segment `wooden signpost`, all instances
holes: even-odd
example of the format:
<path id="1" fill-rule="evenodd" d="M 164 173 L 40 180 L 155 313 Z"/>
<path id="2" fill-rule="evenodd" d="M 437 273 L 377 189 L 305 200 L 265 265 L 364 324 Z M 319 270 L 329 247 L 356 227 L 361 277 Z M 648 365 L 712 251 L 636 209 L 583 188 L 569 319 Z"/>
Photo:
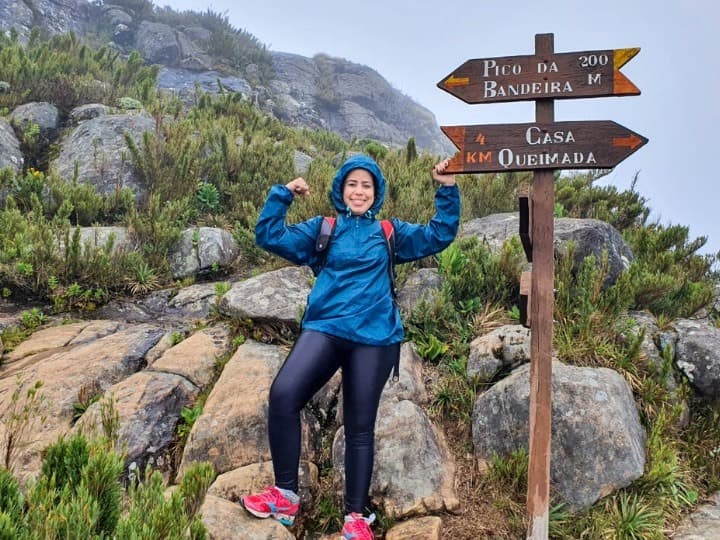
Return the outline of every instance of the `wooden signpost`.
<path id="1" fill-rule="evenodd" d="M 470 104 L 526 100 L 580 98 L 608 96 L 640 95 L 640 90 L 620 72 L 620 68 L 639 52 L 639 48 L 611 50 L 540 54 L 520 56 L 469 60 L 440 82 L 437 86 Z"/>
<path id="2" fill-rule="evenodd" d="M 554 53 L 554 34 L 537 34 L 535 38 L 535 55 L 469 60 L 439 82 L 438 87 L 469 103 L 487 103 L 535 99 L 535 122 L 524 124 L 441 126 L 443 131 L 459 149 L 446 171 L 452 174 L 534 170 L 530 202 L 527 193 L 520 193 L 520 236 L 528 261 L 532 263 L 532 272 L 521 277 L 521 319 L 531 330 L 529 457 L 527 508 L 529 517 L 527 538 L 531 540 L 547 539 L 548 535 L 551 422 L 551 367 L 553 332 L 553 253 L 554 171 L 560 169 L 583 169 L 612 168 L 647 143 L 647 139 L 613 121 L 554 122 L 554 99 L 639 95 L 641 91 L 618 70 L 639 52 L 639 48 L 563 53 Z"/>
<path id="3" fill-rule="evenodd" d="M 647 142 L 647 139 L 612 121 L 588 121 L 584 122 L 565 122 L 547 123 L 452 126 L 440 127 L 460 151 L 451 160 L 447 171 L 453 173 L 476 173 L 502 170 L 511 171 L 546 169 L 570 169 L 613 168 Z"/>

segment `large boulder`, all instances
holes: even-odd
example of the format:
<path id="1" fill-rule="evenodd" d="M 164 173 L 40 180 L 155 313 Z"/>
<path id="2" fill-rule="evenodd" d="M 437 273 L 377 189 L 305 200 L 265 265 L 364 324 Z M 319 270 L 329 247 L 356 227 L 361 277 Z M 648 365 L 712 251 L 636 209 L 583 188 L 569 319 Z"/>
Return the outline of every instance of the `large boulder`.
<path id="1" fill-rule="evenodd" d="M 397 300 L 399 306 L 404 312 L 409 313 L 422 301 L 426 301 L 431 302 L 437 295 L 441 286 L 441 279 L 436 268 L 424 268 L 416 271 L 409 275 L 402 287 L 399 290 Z"/>
<path id="2" fill-rule="evenodd" d="M 145 370 L 134 374 L 109 388 L 101 400 L 88 408 L 75 426 L 73 430 L 88 433 L 102 434 L 102 404 L 112 402 L 117 412 L 119 422 L 117 446 L 116 450 L 124 455 L 127 466 L 134 464 L 142 472 L 149 464 L 153 469 L 168 472 L 172 470 L 174 445 L 177 439 L 177 426 L 181 418 L 182 409 L 192 403 L 198 396 L 200 389 L 182 376 L 171 373 L 155 372 Z"/>
<path id="3" fill-rule="evenodd" d="M 87 104 L 76 107 L 69 112 L 69 119 L 74 125 L 82 121 L 109 114 L 111 110 L 109 106 L 99 103 L 90 103 L 92 104 Z"/>
<path id="4" fill-rule="evenodd" d="M 633 258 L 632 251 L 615 228 L 605 222 L 594 219 L 583 219 L 561 218 L 555 220 L 554 247 L 556 254 L 567 255 L 569 243 L 575 244 L 574 257 L 574 267 L 578 268 L 586 257 L 593 255 L 598 265 L 607 251 L 608 261 L 608 272 L 604 282 L 604 286 L 609 286 L 615 283 L 621 272 L 628 269 Z"/>
<path id="5" fill-rule="evenodd" d="M 269 389 L 288 351 L 275 346 L 249 341 L 239 347 L 225 366 L 220 377 L 209 394 L 201 415 L 194 424 L 184 449 L 180 471 L 186 470 L 192 462 L 210 461 L 219 474 L 250 464 L 270 460 L 270 454 L 267 429 Z M 319 427 L 316 420 L 304 411 L 302 415 L 303 420 L 303 458 L 312 461 L 315 455 L 314 444 L 315 436 Z"/>
<path id="6" fill-rule="evenodd" d="M 73 180 L 76 166 L 79 183 L 91 183 L 101 194 L 112 194 L 118 189 L 126 187 L 131 188 L 139 200 L 147 196 L 147 187 L 136 174 L 132 165 L 132 159 L 125 140 L 125 133 L 128 133 L 138 147 L 142 147 L 143 133 L 155 131 L 155 121 L 146 113 L 127 113 L 123 114 L 101 116 L 82 122 L 65 137 L 61 141 L 59 155 L 51 164 L 60 176 L 68 181 Z"/>
<path id="7" fill-rule="evenodd" d="M 173 65 L 181 56 L 181 51 L 176 34 L 176 30 L 166 24 L 146 21 L 142 21 L 138 27 L 135 46 L 147 63 L 152 64 L 162 64 Z"/>
<path id="8" fill-rule="evenodd" d="M 595 257 L 596 265 L 600 264 L 604 251 L 608 254 L 608 272 L 604 282 L 605 287 L 613 285 L 622 271 L 628 269 L 633 257 L 632 252 L 618 231 L 607 223 L 594 219 L 556 218 L 554 222 L 554 253 L 556 257 L 567 256 L 571 242 L 574 246 L 573 266 L 577 269 L 585 257 L 591 255 Z M 476 236 L 493 251 L 499 251 L 505 241 L 514 236 L 519 236 L 519 213 L 502 213 L 471 220 L 462 225 L 460 236 Z"/>
<path id="9" fill-rule="evenodd" d="M 694 320 L 682 319 L 675 322 L 673 326 L 677 333 L 677 341 L 675 357 L 676 363 L 687 378 L 694 389 L 704 397 L 717 401 L 720 397 L 720 329 L 707 320 Z"/>
<path id="10" fill-rule="evenodd" d="M 699 506 L 688 516 L 684 520 L 672 536 L 673 540 L 715 540 L 720 537 L 720 492 L 716 492 L 704 503 Z"/>
<path id="11" fill-rule="evenodd" d="M 607 368 L 584 368 L 565 365 L 556 361 L 552 365 L 552 393 L 551 490 L 572 509 L 586 508 L 602 497 L 630 483 L 643 475 L 645 460 L 645 435 L 629 385 L 621 375 Z M 528 450 L 529 400 L 530 393 L 529 364 L 525 364 L 477 398 L 473 413 L 472 428 L 476 457 L 483 463 L 489 462 L 495 454 L 504 457 L 520 449 Z"/>
<path id="12" fill-rule="evenodd" d="M 372 503 L 382 508 L 385 515 L 392 519 L 441 511 L 457 511 L 460 505 L 454 487 L 455 464 L 441 431 L 435 428 L 420 407 L 407 399 L 397 402 L 382 402 L 379 409 L 376 426 L 374 469 L 370 489 Z M 337 490 L 341 491 L 344 484 L 345 436 L 344 427 L 337 431 L 333 444 L 333 461 Z"/>
<path id="13" fill-rule="evenodd" d="M 492 381 L 501 371 L 510 370 L 530 361 L 530 330 L 520 325 L 506 325 L 477 338 L 470 343 L 470 350 L 467 365 L 467 373 L 468 379 L 484 382 Z"/>
<path id="14" fill-rule="evenodd" d="M 214 268 L 221 268 L 226 267 L 233 263 L 239 254 L 239 248 L 231 233 L 222 229 L 207 227 L 200 227 L 184 230 L 179 242 L 168 252 L 168 258 L 174 278 L 182 278 L 200 273 L 209 271 Z"/>
<path id="15" fill-rule="evenodd" d="M 307 267 L 285 267 L 278 270 L 270 272 L 242 281 L 234 283 L 232 287 L 222 298 L 218 304 L 219 313 L 238 319 L 250 319 L 263 321 L 272 320 L 295 326 L 299 324 L 311 287 L 312 273 Z"/>
<path id="16" fill-rule="evenodd" d="M 0 168 L 4 168 L 8 167 L 17 172 L 21 171 L 24 163 L 24 158 L 20 147 L 20 143 L 15 134 L 14 130 L 5 118 L 0 117 Z"/>
<path id="17" fill-rule="evenodd" d="M 16 1 L 0 2 L 0 31 L 8 32 L 13 26 L 18 33 L 21 43 L 27 42 L 33 27 L 40 27 L 46 35 L 55 35 L 73 32 L 80 35 L 84 34 L 88 24 L 90 3 L 85 0 L 33 0 L 32 2 L 26 1 Z"/>
<path id="18" fill-rule="evenodd" d="M 56 133 L 59 126 L 59 111 L 53 104 L 46 102 L 33 102 L 26 103 L 15 108 L 10 115 L 10 119 L 20 133 L 24 135 L 36 125 L 39 129 L 39 135 L 47 139 L 53 138 Z"/>

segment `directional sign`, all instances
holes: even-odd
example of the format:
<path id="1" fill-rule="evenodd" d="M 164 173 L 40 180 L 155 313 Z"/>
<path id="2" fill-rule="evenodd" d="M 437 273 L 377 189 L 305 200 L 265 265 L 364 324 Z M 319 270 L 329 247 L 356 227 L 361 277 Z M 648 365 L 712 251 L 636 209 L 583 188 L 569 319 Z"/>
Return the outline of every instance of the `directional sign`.
<path id="1" fill-rule="evenodd" d="M 578 121 L 570 122 L 454 126 L 440 126 L 443 131 L 460 151 L 450 160 L 446 173 L 474 173 L 552 169 L 602 169 L 614 167 L 649 141 L 646 138 L 612 121 Z"/>
<path id="2" fill-rule="evenodd" d="M 436 85 L 467 103 L 484 103 L 543 99 L 547 98 L 556 99 L 634 95 L 640 95 L 640 90 L 619 70 L 640 51 L 638 48 L 561 53 L 542 55 L 529 55 L 468 60 Z"/>

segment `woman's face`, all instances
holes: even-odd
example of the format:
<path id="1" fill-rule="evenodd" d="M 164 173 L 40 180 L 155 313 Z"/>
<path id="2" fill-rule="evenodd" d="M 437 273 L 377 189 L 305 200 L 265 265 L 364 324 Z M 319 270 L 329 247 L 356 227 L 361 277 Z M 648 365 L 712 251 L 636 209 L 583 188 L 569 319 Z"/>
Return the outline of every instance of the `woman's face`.
<path id="1" fill-rule="evenodd" d="M 343 186 L 343 200 L 354 215 L 361 215 L 368 211 L 372 206 L 374 201 L 374 183 L 372 174 L 368 171 L 364 169 L 353 169 L 346 176 Z"/>

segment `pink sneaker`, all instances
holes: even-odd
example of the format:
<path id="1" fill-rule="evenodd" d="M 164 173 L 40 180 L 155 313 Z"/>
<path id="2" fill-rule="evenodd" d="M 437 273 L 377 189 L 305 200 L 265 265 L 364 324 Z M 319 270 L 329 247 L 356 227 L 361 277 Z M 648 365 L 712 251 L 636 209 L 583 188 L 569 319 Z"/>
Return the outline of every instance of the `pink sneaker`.
<path id="1" fill-rule="evenodd" d="M 344 540 L 374 540 L 375 537 L 370 528 L 370 525 L 375 521 L 375 515 L 373 514 L 366 518 L 358 513 L 351 513 L 350 515 L 345 517 L 345 522 L 341 532 L 342 532 Z"/>
<path id="2" fill-rule="evenodd" d="M 288 500 L 276 487 L 266 487 L 263 492 L 256 494 L 243 496 L 240 498 L 242 506 L 249 512 L 255 516 L 261 518 L 273 517 L 285 526 L 292 526 L 299 509 L 299 502 L 293 503 Z"/>

